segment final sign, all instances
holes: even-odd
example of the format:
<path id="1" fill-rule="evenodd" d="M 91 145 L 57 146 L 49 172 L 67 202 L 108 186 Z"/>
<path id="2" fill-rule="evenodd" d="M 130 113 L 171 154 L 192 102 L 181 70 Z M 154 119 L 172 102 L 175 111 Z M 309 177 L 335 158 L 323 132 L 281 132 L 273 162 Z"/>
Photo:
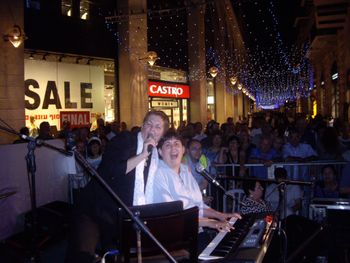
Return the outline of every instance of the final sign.
<path id="1" fill-rule="evenodd" d="M 190 89 L 188 85 L 177 84 L 173 83 L 157 82 L 149 81 L 148 84 L 148 95 L 151 97 L 156 97 L 177 98 L 190 98 Z"/>
<path id="2" fill-rule="evenodd" d="M 63 122 L 65 121 L 69 121 L 71 125 L 71 128 L 90 127 L 90 112 L 88 111 L 60 111 L 60 127 L 63 127 Z"/>

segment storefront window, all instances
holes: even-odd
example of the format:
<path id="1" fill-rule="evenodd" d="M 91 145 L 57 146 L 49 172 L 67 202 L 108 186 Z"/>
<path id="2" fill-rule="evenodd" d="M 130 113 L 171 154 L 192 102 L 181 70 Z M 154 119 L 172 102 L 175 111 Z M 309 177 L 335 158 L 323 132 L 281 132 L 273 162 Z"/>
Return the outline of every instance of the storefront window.
<path id="1" fill-rule="evenodd" d="M 215 119 L 215 94 L 214 79 L 207 79 L 207 120 Z"/>
<path id="2" fill-rule="evenodd" d="M 79 11 L 79 17 L 84 20 L 90 19 L 89 18 L 89 1 L 85 0 L 81 0 L 80 2 Z M 61 9 L 62 15 L 68 16 L 72 16 L 73 4 L 72 0 L 62 0 Z"/>

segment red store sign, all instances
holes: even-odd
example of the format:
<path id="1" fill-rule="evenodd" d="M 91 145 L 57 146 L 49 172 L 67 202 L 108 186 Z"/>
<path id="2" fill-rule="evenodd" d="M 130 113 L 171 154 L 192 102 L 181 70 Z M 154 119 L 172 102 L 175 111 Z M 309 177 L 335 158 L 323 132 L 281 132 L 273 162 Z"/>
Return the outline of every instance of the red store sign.
<path id="1" fill-rule="evenodd" d="M 65 121 L 69 121 L 71 125 L 71 128 L 90 127 L 90 112 L 88 111 L 60 111 L 60 127 L 63 127 L 63 122 Z"/>
<path id="2" fill-rule="evenodd" d="M 148 84 L 148 96 L 152 97 L 156 97 L 177 98 L 190 98 L 190 87 L 187 85 L 178 84 L 161 82 L 157 82 L 149 81 Z"/>

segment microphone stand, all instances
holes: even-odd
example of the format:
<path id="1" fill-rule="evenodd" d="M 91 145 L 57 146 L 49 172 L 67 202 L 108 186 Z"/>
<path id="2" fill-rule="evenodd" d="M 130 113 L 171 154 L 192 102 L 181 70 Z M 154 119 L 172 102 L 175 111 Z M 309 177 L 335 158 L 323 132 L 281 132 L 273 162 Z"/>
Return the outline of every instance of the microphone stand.
<path id="1" fill-rule="evenodd" d="M 226 190 L 215 178 L 210 176 L 209 173 L 204 170 L 202 171 L 198 171 L 196 167 L 196 171 L 200 174 L 209 182 L 216 187 L 220 189 L 223 193 L 223 195 L 229 197 L 233 200 L 236 198 L 232 195 L 228 194 Z"/>
<path id="2" fill-rule="evenodd" d="M 126 213 L 132 221 L 136 224 L 138 229 L 140 230 L 148 236 L 162 251 L 166 256 L 170 263 L 171 262 L 177 263 L 176 262 L 176 261 L 171 255 L 164 247 L 154 236 L 138 216 L 137 214 L 136 217 L 133 213 L 120 198 L 105 181 L 97 172 L 86 160 L 74 147 L 73 149 L 74 155 L 75 157 L 78 161 L 90 174 L 92 176 L 98 181 L 113 198 L 117 203 Z M 140 256 L 138 251 L 138 261 L 140 260 Z"/>
<path id="3" fill-rule="evenodd" d="M 279 197 L 279 201 L 277 211 L 279 211 L 278 220 L 278 224 L 277 229 L 278 227 L 278 233 L 277 231 L 278 236 L 282 236 L 283 233 L 284 242 L 285 246 L 284 245 L 284 250 L 282 253 L 282 263 L 284 263 L 286 259 L 287 251 L 287 238 L 286 233 L 282 226 L 282 220 L 284 217 L 285 219 L 287 214 L 286 211 L 286 200 L 287 190 L 287 186 L 285 182 L 282 182 L 278 184 Z"/>
<path id="4" fill-rule="evenodd" d="M 37 208 L 36 197 L 36 171 L 35 150 L 37 146 L 42 146 L 59 151 L 59 152 L 68 156 L 72 156 L 72 153 L 59 148 L 52 145 L 48 144 L 42 140 L 38 140 L 32 137 L 21 134 L 17 132 L 9 126 L 2 120 L 0 121 L 4 123 L 9 127 L 6 127 L 0 125 L 0 129 L 7 132 L 18 136 L 28 142 L 27 146 L 28 152 L 25 158 L 26 159 L 27 171 L 29 179 L 30 196 L 31 204 L 31 215 L 29 218 L 29 224 L 30 228 L 29 231 L 30 235 L 29 256 L 28 262 L 40 262 L 38 247 L 37 243 L 39 238 L 38 231 Z"/>

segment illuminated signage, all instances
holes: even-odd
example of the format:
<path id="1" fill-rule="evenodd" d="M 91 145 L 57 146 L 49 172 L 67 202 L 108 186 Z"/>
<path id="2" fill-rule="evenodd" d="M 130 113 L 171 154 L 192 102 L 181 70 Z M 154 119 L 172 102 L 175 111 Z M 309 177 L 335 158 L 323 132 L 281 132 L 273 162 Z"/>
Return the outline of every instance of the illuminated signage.
<path id="1" fill-rule="evenodd" d="M 188 85 L 178 84 L 173 83 L 157 82 L 149 81 L 148 84 L 148 95 L 151 97 L 157 97 L 178 98 L 190 98 L 190 89 Z"/>
<path id="2" fill-rule="evenodd" d="M 178 102 L 176 101 L 171 101 L 167 100 L 161 101 L 162 100 L 158 100 L 156 101 L 151 101 L 151 107 L 155 107 L 168 108 L 177 108 L 178 106 Z"/>

